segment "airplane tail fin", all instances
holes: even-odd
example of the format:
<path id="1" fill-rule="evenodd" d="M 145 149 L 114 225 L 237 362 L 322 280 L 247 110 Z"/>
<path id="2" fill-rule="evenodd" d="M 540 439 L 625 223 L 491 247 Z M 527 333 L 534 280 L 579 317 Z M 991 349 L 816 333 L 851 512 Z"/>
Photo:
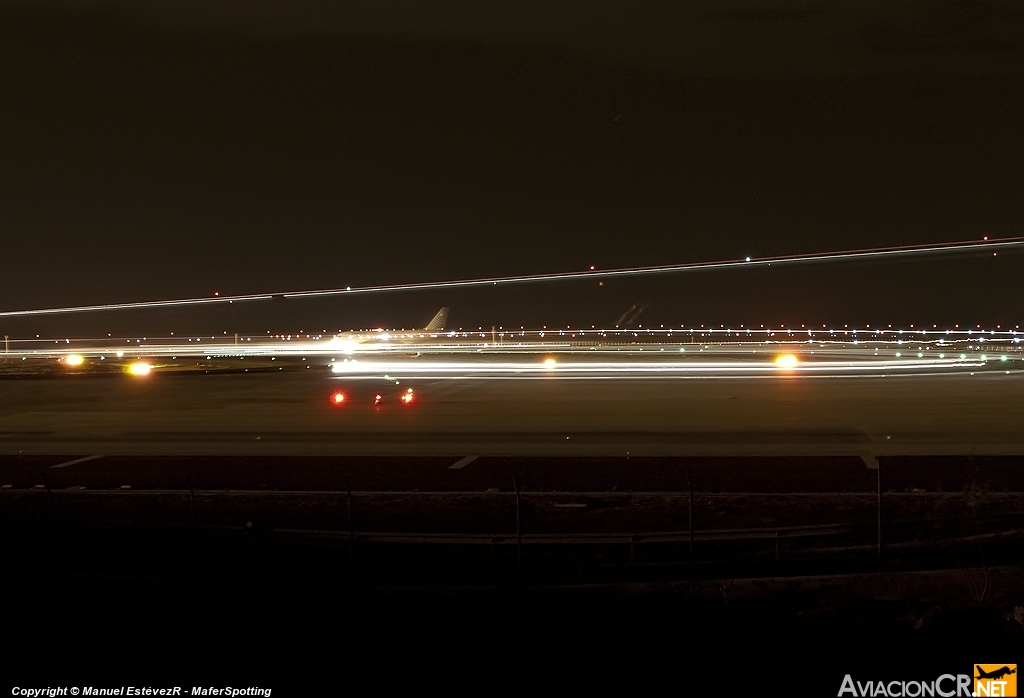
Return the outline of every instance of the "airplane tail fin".
<path id="1" fill-rule="evenodd" d="M 649 305 L 648 303 L 633 303 L 616 322 L 615 326 L 624 328 L 636 323 L 639 317 Z"/>
<path id="2" fill-rule="evenodd" d="M 620 327 L 634 312 L 638 306 L 638 304 L 634 303 L 625 311 L 615 323 L 615 327 Z"/>
<path id="3" fill-rule="evenodd" d="M 431 321 L 422 329 L 427 332 L 440 332 L 444 330 L 447 322 L 449 311 L 449 307 L 446 306 L 441 308 L 434 316 Z"/>

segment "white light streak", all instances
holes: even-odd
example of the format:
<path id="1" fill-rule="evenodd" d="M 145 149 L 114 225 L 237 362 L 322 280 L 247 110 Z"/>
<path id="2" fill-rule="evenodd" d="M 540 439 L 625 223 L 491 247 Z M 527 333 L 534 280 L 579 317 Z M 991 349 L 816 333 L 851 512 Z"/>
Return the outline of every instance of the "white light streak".
<path id="1" fill-rule="evenodd" d="M 120 303 L 9 311 L 0 311 L 0 317 L 13 317 L 203 305 L 249 301 L 260 301 L 278 298 L 299 298 L 471 287 L 486 285 L 503 285 L 571 280 L 589 277 L 600 278 L 717 270 L 739 267 L 769 266 L 773 264 L 795 264 L 849 261 L 913 255 L 966 252 L 983 248 L 1024 247 L 1024 236 L 990 240 L 859 249 L 821 253 L 689 263 L 612 269 L 595 271 L 581 271 L 454 280 L 299 291 Z"/>
<path id="2" fill-rule="evenodd" d="M 527 361 L 484 362 L 480 361 L 410 361 L 406 362 L 365 360 L 360 362 L 352 361 L 332 364 L 332 371 L 338 375 L 354 377 L 400 376 L 405 377 L 434 378 L 472 376 L 517 377 L 552 376 L 551 366 L 545 362 Z M 742 374 L 755 375 L 779 374 L 779 364 L 775 361 L 710 361 L 674 362 L 668 361 L 646 362 L 615 361 L 611 362 L 558 362 L 557 376 L 586 376 L 605 377 Z M 881 361 L 877 360 L 799 362 L 785 365 L 785 375 L 812 374 L 843 374 L 873 372 L 944 370 L 982 367 L 983 363 L 936 359 L 930 360 Z"/>

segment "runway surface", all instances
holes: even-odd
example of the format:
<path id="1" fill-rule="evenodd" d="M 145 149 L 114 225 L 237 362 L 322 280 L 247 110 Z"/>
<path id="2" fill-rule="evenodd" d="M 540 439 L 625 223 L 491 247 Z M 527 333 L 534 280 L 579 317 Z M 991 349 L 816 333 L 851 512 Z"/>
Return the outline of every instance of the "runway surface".
<path id="1" fill-rule="evenodd" d="M 118 372 L 70 374 L 60 371 L 0 379 L 0 454 L 264 455 L 591 456 L 1024 454 L 1024 375 L 997 363 L 930 370 L 881 370 L 855 375 L 767 370 L 751 375 L 728 373 L 575 376 L 541 372 L 527 376 L 412 373 L 408 375 L 336 374 L 321 363 L 245 363 L 211 363 L 204 369 L 155 371 L 141 379 Z M 416 399 L 405 405 L 398 398 L 412 388 Z M 345 403 L 337 406 L 331 396 L 343 392 Z"/>

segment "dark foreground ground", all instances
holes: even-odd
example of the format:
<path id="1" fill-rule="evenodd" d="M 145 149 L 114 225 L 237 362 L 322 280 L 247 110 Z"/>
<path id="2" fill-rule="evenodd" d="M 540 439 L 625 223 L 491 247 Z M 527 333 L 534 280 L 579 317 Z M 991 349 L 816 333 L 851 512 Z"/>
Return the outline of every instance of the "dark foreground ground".
<path id="1" fill-rule="evenodd" d="M 794 695 L 835 695 L 844 676 L 908 679 L 969 672 L 973 662 L 1016 661 L 1024 645 L 1024 460 L 1016 457 L 880 457 L 876 471 L 861 457 L 547 458 L 505 457 L 174 457 L 106 456 L 86 460 L 65 456 L 6 456 L 0 460 L 0 522 L 4 543 L 2 575 L 7 633 L 14 639 L 7 653 L 21 686 L 45 675 L 49 684 L 274 686 L 274 695 L 336 695 L 371 681 L 381 691 L 405 683 L 490 690 L 584 689 L 617 685 L 636 691 L 668 681 L 682 694 L 715 689 L 733 696 L 785 690 Z"/>
<path id="2" fill-rule="evenodd" d="M 276 695 L 335 695 L 399 687 L 521 691 L 608 689 L 739 694 L 835 695 L 846 672 L 864 680 L 933 679 L 943 673 L 968 673 L 973 662 L 1016 662 L 1024 653 L 1024 396 L 1018 373 L 808 379 L 780 376 L 743 379 L 616 381 L 341 381 L 322 370 L 294 367 L 273 374 L 221 373 L 148 376 L 55 375 L 0 379 L 0 577 L 7 677 L 16 685 L 270 686 Z M 418 399 L 410 406 L 393 399 L 412 382 Z M 339 409 L 329 401 L 341 389 L 355 400 Z"/>

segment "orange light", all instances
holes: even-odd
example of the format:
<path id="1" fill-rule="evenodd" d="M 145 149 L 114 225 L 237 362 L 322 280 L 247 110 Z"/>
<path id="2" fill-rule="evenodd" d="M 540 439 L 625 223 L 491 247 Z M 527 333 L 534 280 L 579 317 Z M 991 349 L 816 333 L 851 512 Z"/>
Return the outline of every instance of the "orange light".
<path id="1" fill-rule="evenodd" d="M 336 405 L 340 405 L 344 403 L 347 397 L 341 392 L 335 392 L 331 397 L 332 403 Z"/>
<path id="2" fill-rule="evenodd" d="M 401 395 L 400 400 L 405 404 L 410 404 L 413 399 L 413 393 L 411 389 L 405 393 Z"/>
<path id="3" fill-rule="evenodd" d="M 144 376 L 149 374 L 152 368 L 152 366 L 144 362 L 137 362 L 129 365 L 128 370 L 130 374 L 137 376 Z"/>
<path id="4" fill-rule="evenodd" d="M 789 354 L 781 355 L 776 358 L 776 364 L 781 368 L 787 369 L 790 368 L 794 368 L 798 365 L 799 361 L 795 355 Z"/>

